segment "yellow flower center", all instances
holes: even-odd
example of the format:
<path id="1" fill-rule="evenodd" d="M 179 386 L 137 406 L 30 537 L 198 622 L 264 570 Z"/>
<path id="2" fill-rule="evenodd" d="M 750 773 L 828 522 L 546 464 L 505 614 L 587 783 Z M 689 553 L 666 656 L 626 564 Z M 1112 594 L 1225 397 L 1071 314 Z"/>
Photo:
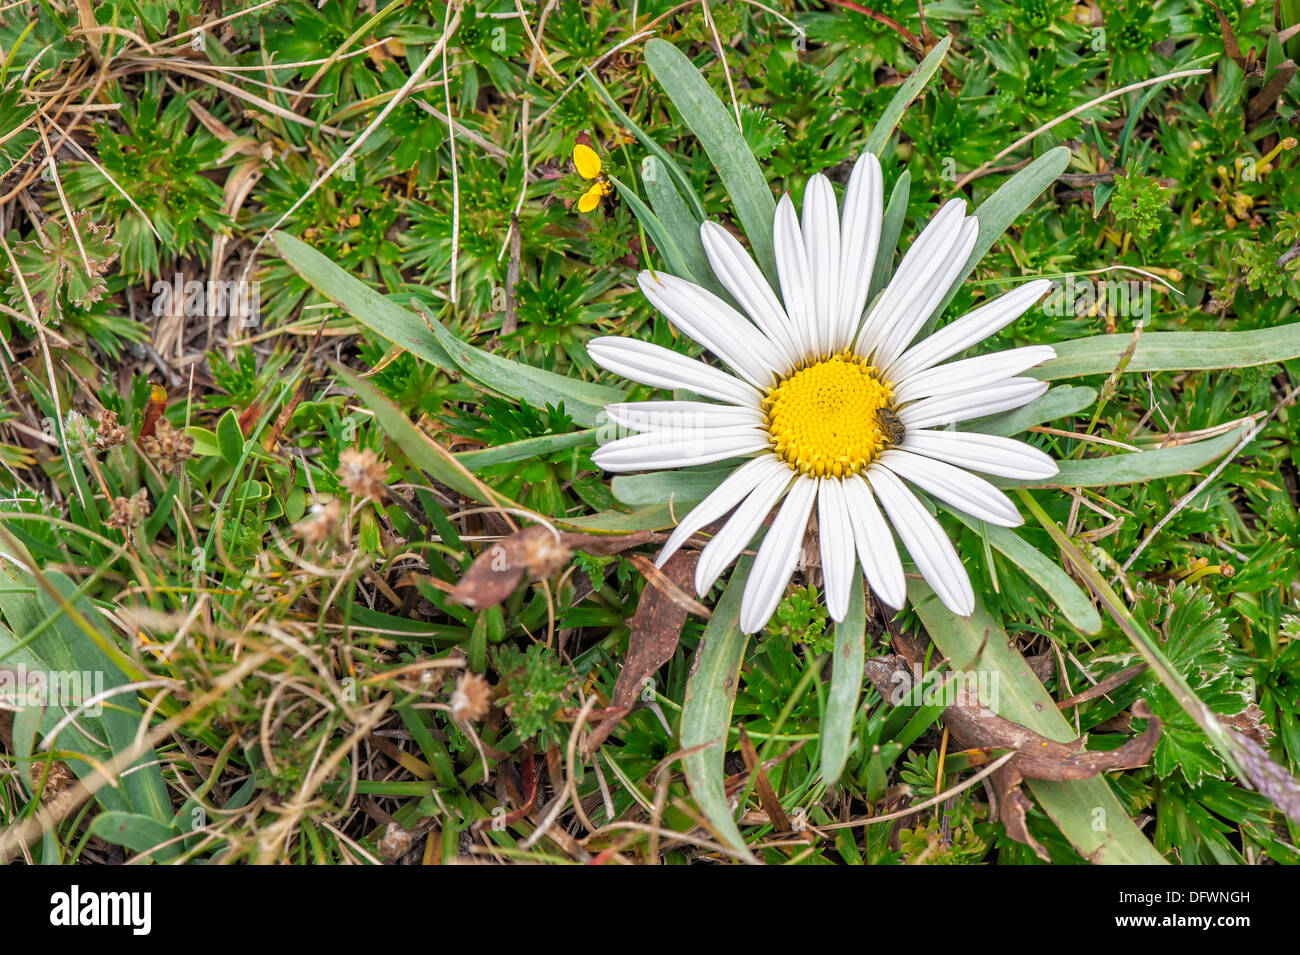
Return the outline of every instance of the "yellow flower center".
<path id="1" fill-rule="evenodd" d="M 893 394 L 889 383 L 880 378 L 874 368 L 847 350 L 799 369 L 768 390 L 763 404 L 774 452 L 794 470 L 815 477 L 842 477 L 858 473 L 876 458 L 887 444 L 893 443 L 877 414 L 883 411 L 889 416 Z"/>

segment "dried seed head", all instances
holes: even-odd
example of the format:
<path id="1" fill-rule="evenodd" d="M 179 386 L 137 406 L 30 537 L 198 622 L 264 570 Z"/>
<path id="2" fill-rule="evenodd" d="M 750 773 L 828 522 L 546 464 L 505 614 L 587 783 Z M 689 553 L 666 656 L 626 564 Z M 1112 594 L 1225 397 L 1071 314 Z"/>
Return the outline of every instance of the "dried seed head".
<path id="1" fill-rule="evenodd" d="M 314 504 L 305 518 L 293 525 L 293 529 L 307 545 L 316 545 L 331 538 L 338 529 L 341 516 L 341 507 L 338 499 L 331 499 L 326 502 Z"/>
<path id="2" fill-rule="evenodd" d="M 455 689 L 452 695 L 450 705 L 453 718 L 460 721 L 477 721 L 483 718 L 489 710 L 491 687 L 482 675 L 466 672 L 458 677 Z"/>
<path id="3" fill-rule="evenodd" d="M 377 502 L 383 502 L 387 492 L 385 481 L 387 470 L 373 450 L 346 449 L 340 453 L 339 466 L 336 473 L 348 491 L 358 497 L 367 497 Z"/>
<path id="4" fill-rule="evenodd" d="M 166 474 L 180 474 L 193 451 L 194 440 L 188 433 L 175 429 L 167 419 L 161 417 L 157 422 L 153 433 L 142 438 L 140 444 L 145 453 L 154 459 L 161 471 Z"/>
<path id="5" fill-rule="evenodd" d="M 125 428 L 120 425 L 116 412 L 106 409 L 100 411 L 97 416 L 97 431 L 93 446 L 97 451 L 103 451 L 127 444 L 127 433 Z"/>
<path id="6" fill-rule="evenodd" d="M 105 522 L 107 526 L 125 530 L 139 525 L 151 512 L 151 505 L 149 501 L 147 489 L 142 488 L 129 498 L 121 497 L 113 499 L 111 506 L 111 514 Z"/>
<path id="7" fill-rule="evenodd" d="M 523 563 L 530 580 L 536 580 L 549 578 L 568 565 L 572 557 L 572 549 L 555 533 L 546 527 L 533 526 L 518 535 L 523 545 Z"/>
<path id="8" fill-rule="evenodd" d="M 384 834 L 377 846 L 380 855 L 387 861 L 394 861 L 409 851 L 413 843 L 413 833 L 394 822 L 390 822 L 387 826 Z"/>

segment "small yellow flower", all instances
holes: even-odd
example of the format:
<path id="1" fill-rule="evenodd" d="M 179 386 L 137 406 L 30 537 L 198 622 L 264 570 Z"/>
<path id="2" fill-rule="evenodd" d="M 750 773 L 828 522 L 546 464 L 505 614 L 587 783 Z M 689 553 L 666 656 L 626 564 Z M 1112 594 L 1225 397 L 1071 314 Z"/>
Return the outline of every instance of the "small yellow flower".
<path id="1" fill-rule="evenodd" d="M 613 189 L 608 179 L 602 172 L 602 162 L 598 154 L 589 146 L 579 143 L 574 148 L 572 157 L 575 167 L 582 178 L 595 181 L 578 201 L 578 210 L 583 213 L 591 212 L 599 205 L 602 198 L 612 193 Z"/>

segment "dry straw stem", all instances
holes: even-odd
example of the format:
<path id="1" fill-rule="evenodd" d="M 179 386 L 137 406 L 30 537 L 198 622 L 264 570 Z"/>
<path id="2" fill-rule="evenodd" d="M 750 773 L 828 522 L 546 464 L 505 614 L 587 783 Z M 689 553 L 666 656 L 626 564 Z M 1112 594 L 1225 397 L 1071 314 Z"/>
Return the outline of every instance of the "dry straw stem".
<path id="1" fill-rule="evenodd" d="M 1293 402 L 1300 392 L 1300 386 L 1296 386 L 1277 402 L 1271 412 L 1257 424 L 1250 420 L 1244 425 L 1242 437 L 1232 449 L 1206 477 L 1178 501 L 1156 524 L 1125 561 L 1121 566 L 1121 571 L 1126 573 L 1138 557 L 1150 543 L 1181 509 L 1185 507 L 1218 477 L 1233 459 L 1245 449 L 1274 417 L 1287 405 Z"/>
<path id="2" fill-rule="evenodd" d="M 960 178 L 954 186 L 954 190 L 959 190 L 972 180 L 990 172 L 994 163 L 1036 138 L 1043 133 L 1093 107 L 1136 90 L 1181 78 L 1210 74 L 1214 70 L 1202 68 L 1178 71 L 1128 85 L 1095 98 L 1088 102 L 1066 112 L 1022 137 L 1004 149 L 983 165 Z"/>
<path id="3" fill-rule="evenodd" d="M 352 157 L 404 99 L 437 58 L 443 55 L 451 35 L 459 25 L 461 13 L 460 9 L 456 9 L 453 15 L 449 4 L 449 16 L 444 33 L 375 119 L 354 139 L 325 172 L 320 175 L 309 187 L 265 232 L 252 249 L 240 274 L 240 281 L 246 281 L 262 245 L 312 194 Z M 290 113 L 295 121 L 311 123 L 294 113 Z"/>

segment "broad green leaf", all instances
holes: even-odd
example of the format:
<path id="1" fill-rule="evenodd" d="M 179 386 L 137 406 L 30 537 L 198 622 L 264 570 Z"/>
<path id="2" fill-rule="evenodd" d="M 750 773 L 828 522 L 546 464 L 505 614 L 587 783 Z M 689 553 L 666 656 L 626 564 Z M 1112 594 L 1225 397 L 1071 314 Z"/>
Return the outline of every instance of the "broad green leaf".
<path id="1" fill-rule="evenodd" d="M 862 577 L 858 575 L 850 596 L 849 607 L 844 620 L 835 626 L 836 639 L 830 684 L 821 734 L 821 776 L 828 787 L 834 785 L 842 775 L 847 759 L 864 676 L 866 611 Z"/>
<path id="2" fill-rule="evenodd" d="M 761 169 L 734 119 L 690 60 L 672 44 L 655 37 L 645 44 L 645 59 L 655 77 L 663 87 L 687 125 L 703 145 L 731 199 L 759 266 L 775 288 L 776 276 L 772 230 L 776 205 Z"/>
<path id="3" fill-rule="evenodd" d="M 89 828 L 89 833 L 113 844 L 122 846 L 135 853 L 144 852 L 170 840 L 175 839 L 178 834 L 171 826 L 165 825 L 150 817 L 135 813 L 118 811 L 108 811 L 100 814 L 93 819 Z M 152 855 L 163 857 L 165 850 Z"/>
<path id="4" fill-rule="evenodd" d="M 232 467 L 237 467 L 242 459 L 244 447 L 244 437 L 235 413 L 232 409 L 226 411 L 218 421 L 216 433 L 217 444 L 221 457 Z"/>
<path id="5" fill-rule="evenodd" d="M 610 181 L 614 183 L 620 195 L 630 208 L 637 219 L 649 234 L 666 265 L 669 273 L 697 283 L 696 278 L 674 233 L 667 228 L 663 222 L 640 198 L 632 188 L 611 176 Z"/>
<path id="6" fill-rule="evenodd" d="M 925 337 L 933 330 L 944 309 L 954 296 L 960 286 L 992 246 L 1014 222 L 1067 168 L 1071 154 L 1067 147 L 1059 146 L 1045 153 L 1013 176 L 984 201 L 974 213 L 980 224 L 975 246 L 952 288 L 928 321 L 919 337 Z"/>
<path id="7" fill-rule="evenodd" d="M 664 502 L 688 506 L 701 500 L 735 469 L 736 463 L 720 466 L 715 465 L 699 468 L 652 472 L 641 474 L 616 476 L 611 483 L 611 488 L 616 500 L 630 507 L 639 507 Z M 684 515 L 685 510 L 676 510 L 679 518 Z"/>
<path id="8" fill-rule="evenodd" d="M 664 530 L 675 526 L 674 512 L 666 503 L 657 503 L 625 513 L 613 510 L 571 519 L 552 519 L 555 524 L 566 528 L 596 533 L 627 533 L 643 530 Z M 679 517 L 683 512 L 677 508 L 676 513 Z"/>
<path id="9" fill-rule="evenodd" d="M 1058 564 L 1036 549 L 1012 529 L 984 523 L 982 530 L 992 547 L 1004 554 L 1018 569 L 1039 585 L 1073 625 L 1085 634 L 1097 633 L 1101 627 L 1101 618 L 1089 596 Z M 981 521 L 945 505 L 946 510 L 972 531 L 981 532 Z"/>
<path id="10" fill-rule="evenodd" d="M 677 245 L 689 272 L 682 276 L 711 291 L 729 303 L 735 305 L 734 300 L 717 279 L 709 261 L 700 236 L 700 221 L 694 218 L 680 196 L 674 183 L 660 171 L 660 162 L 654 157 L 646 157 L 642 170 L 642 180 L 654 211 Z"/>
<path id="11" fill-rule="evenodd" d="M 1242 428 L 1237 429 L 1212 439 L 1169 448 L 1109 455 L 1097 458 L 1059 462 L 1060 474 L 1031 486 L 1054 485 L 1070 487 L 1095 487 L 1144 482 L 1194 472 L 1210 464 L 1232 449 L 1242 436 Z M 1004 487 L 1017 483 L 996 480 L 992 482 Z"/>
<path id="12" fill-rule="evenodd" d="M 283 258 L 305 280 L 319 292 L 382 337 L 429 363 L 445 370 L 456 368 L 455 360 L 433 339 L 428 327 L 420 317 L 392 301 L 345 271 L 320 252 L 285 232 L 275 232 L 271 238 Z"/>
<path id="13" fill-rule="evenodd" d="M 76 583 L 58 571 L 45 572 L 45 580 L 61 597 L 53 598 L 38 580 L 9 561 L 0 561 L 0 613 L 8 627 L 0 626 L 0 659 L 9 666 L 23 665 L 29 670 L 77 674 L 82 698 L 128 684 L 128 677 L 112 656 L 99 646 L 102 641 L 121 658 L 111 636 L 96 631 L 93 637 L 82 627 L 93 627 L 102 617 L 85 596 L 78 596 Z M 98 715 L 89 709 L 60 730 L 50 748 L 82 779 L 133 745 L 144 716 L 134 692 L 128 691 L 106 698 Z M 117 784 L 100 787 L 95 798 L 106 810 L 139 813 L 167 827 L 174 812 L 154 749 L 148 749 L 132 767 L 117 778 Z M 41 734 L 49 733 L 73 706 L 48 706 L 40 722 Z M 159 854 L 170 858 L 178 850 L 173 847 Z M 74 618 L 60 601 L 73 608 Z"/>
<path id="14" fill-rule="evenodd" d="M 1300 322 L 1260 330 L 1229 332 L 1144 332 L 1126 367 L 1125 372 L 1185 371 L 1248 367 L 1291 360 L 1300 357 Z M 1099 335 L 1053 344 L 1057 357 L 1026 373 L 1043 380 L 1056 380 L 1083 375 L 1113 373 L 1132 337 L 1124 335 Z"/>
<path id="15" fill-rule="evenodd" d="M 905 169 L 896 181 L 891 191 L 882 219 L 881 236 L 868 297 L 869 304 L 886 285 L 893 270 L 895 254 L 905 220 L 910 192 L 911 172 Z"/>
<path id="16" fill-rule="evenodd" d="M 461 341 L 438 322 L 425 319 L 389 300 L 346 272 L 325 256 L 287 233 L 275 232 L 273 239 L 282 256 L 308 283 L 377 334 L 446 371 L 460 370 L 483 386 L 538 407 L 565 405 L 565 409 L 580 425 L 593 426 L 604 405 L 623 400 L 619 390 L 574 379 L 491 354 Z"/>
<path id="17" fill-rule="evenodd" d="M 951 45 L 952 37 L 947 35 L 932 49 L 897 91 L 872 129 L 863 151 L 882 155 L 895 129 L 910 105 L 922 91 L 942 65 L 943 59 Z"/>
<path id="18" fill-rule="evenodd" d="M 639 142 L 663 168 L 676 185 L 679 199 L 684 198 L 690 215 L 697 223 L 705 218 L 704 207 L 689 178 L 660 144 L 651 137 L 631 119 L 590 70 L 584 67 L 583 71 L 589 81 L 620 124 L 632 132 Z"/>
<path id="19" fill-rule="evenodd" d="M 943 652 L 955 670 L 986 668 L 996 680 L 997 700 L 983 701 L 1002 716 L 1056 741 L 1067 742 L 1075 738 L 1074 731 L 1003 629 L 978 605 L 971 617 L 958 617 L 945 608 L 922 581 L 909 580 L 909 599 L 935 645 Z M 1046 812 L 1079 853 L 1096 864 L 1166 864 L 1164 860 L 1133 823 L 1103 777 L 1062 783 L 1033 780 L 1026 783 Z"/>
<path id="20" fill-rule="evenodd" d="M 594 428 L 557 435 L 547 435 L 515 441 L 500 445 L 458 453 L 454 457 L 471 470 L 477 470 L 504 463 L 526 460 L 593 443 L 597 437 Z"/>
<path id="21" fill-rule="evenodd" d="M 958 430 L 984 433 L 1008 437 L 1017 435 L 1037 425 L 1075 414 L 1093 405 L 1097 397 L 1097 391 L 1090 387 L 1061 385 L 1052 387 L 1043 395 L 1018 409 L 987 417 L 964 422 L 958 425 Z"/>
<path id="22" fill-rule="evenodd" d="M 438 342 L 466 375 L 503 395 L 514 397 L 536 407 L 561 405 L 576 423 L 588 427 L 599 425 L 605 404 L 622 402 L 625 397 L 623 392 L 614 388 L 585 382 L 508 359 L 472 346 L 456 337 L 439 322 L 431 320 L 430 325 Z"/>
<path id="23" fill-rule="evenodd" d="M 724 784 L 724 762 L 740 668 L 748 638 L 739 628 L 738 617 L 742 594 L 752 561 L 747 557 L 738 562 L 697 648 L 686 687 L 681 717 L 680 744 L 683 749 L 706 746 L 699 751 L 683 758 L 687 783 L 701 810 L 712 824 L 720 840 L 738 852 L 748 861 L 755 861 L 744 841 L 729 807 Z"/>

